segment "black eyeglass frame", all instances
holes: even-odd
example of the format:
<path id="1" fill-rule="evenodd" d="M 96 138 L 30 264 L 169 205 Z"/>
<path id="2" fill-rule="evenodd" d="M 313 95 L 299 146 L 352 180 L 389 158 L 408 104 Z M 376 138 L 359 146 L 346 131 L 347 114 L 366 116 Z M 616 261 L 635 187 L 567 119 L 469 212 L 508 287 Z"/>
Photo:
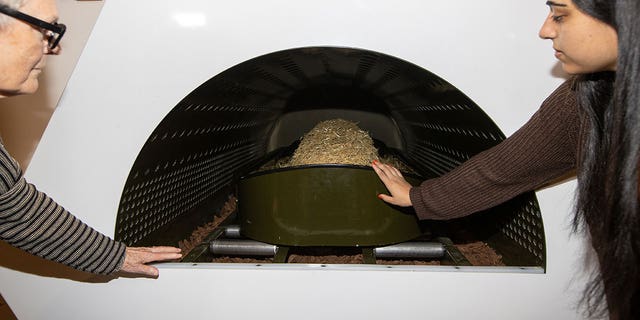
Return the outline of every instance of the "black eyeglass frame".
<path id="1" fill-rule="evenodd" d="M 56 23 L 49 23 L 11 8 L 5 5 L 0 4 L 0 12 L 17 19 L 27 23 L 33 26 L 37 27 L 53 32 L 53 35 L 47 38 L 49 50 L 54 50 L 58 45 L 66 30 L 66 26 L 64 24 Z"/>

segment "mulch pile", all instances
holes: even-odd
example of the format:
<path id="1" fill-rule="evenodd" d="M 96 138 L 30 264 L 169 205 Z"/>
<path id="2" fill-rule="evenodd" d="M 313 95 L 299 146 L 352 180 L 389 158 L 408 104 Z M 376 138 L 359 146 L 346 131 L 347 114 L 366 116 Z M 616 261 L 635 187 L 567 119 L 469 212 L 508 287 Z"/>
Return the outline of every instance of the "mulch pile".
<path id="1" fill-rule="evenodd" d="M 472 265 L 477 266 L 503 266 L 505 265 L 502 260 L 502 256 L 496 253 L 489 245 L 484 242 L 479 241 L 460 244 L 456 244 L 457 249 L 467 258 Z"/>
<path id="2" fill-rule="evenodd" d="M 182 251 L 183 256 L 187 256 L 190 251 L 197 246 L 210 234 L 226 219 L 236 210 L 237 204 L 237 200 L 235 196 L 230 196 L 223 206 L 220 211 L 215 214 L 212 221 L 196 228 L 192 233 L 189 238 L 178 242 L 178 246 Z"/>

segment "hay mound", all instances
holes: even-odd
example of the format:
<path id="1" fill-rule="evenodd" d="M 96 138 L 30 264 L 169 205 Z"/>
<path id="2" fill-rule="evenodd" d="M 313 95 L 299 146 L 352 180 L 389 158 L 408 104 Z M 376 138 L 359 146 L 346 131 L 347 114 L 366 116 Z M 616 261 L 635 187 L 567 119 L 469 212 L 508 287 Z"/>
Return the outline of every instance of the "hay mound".
<path id="1" fill-rule="evenodd" d="M 360 129 L 356 123 L 341 119 L 334 119 L 320 122 L 313 129 L 303 136 L 299 146 L 293 155 L 289 163 L 290 166 L 317 164 L 337 164 L 370 165 L 373 160 L 378 159 L 377 149 L 373 145 L 373 141 L 367 132 Z"/>

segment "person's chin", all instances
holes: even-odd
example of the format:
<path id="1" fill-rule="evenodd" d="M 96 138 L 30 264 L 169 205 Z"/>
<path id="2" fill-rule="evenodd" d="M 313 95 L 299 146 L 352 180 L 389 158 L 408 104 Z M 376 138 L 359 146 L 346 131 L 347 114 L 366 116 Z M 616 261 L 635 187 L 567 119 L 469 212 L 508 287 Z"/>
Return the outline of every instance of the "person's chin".
<path id="1" fill-rule="evenodd" d="M 31 79 L 31 81 L 29 81 L 18 90 L 15 95 L 20 95 L 31 94 L 35 93 L 38 89 L 39 87 L 39 83 L 37 79 Z"/>
<path id="2" fill-rule="evenodd" d="M 562 66 L 563 70 L 568 74 L 573 75 L 588 74 L 601 72 L 606 71 L 611 71 L 613 70 L 609 70 L 600 68 L 595 68 L 591 67 L 572 64 L 563 63 Z"/>
<path id="3" fill-rule="evenodd" d="M 41 74 L 43 69 L 41 68 L 35 68 L 33 69 L 32 69 L 29 75 L 30 80 L 31 79 L 35 79 L 37 81 L 38 78 Z"/>
<path id="4" fill-rule="evenodd" d="M 562 68 L 564 71 L 565 72 L 570 75 L 575 75 L 584 73 L 582 70 L 574 65 L 566 63 L 567 62 L 562 62 Z"/>

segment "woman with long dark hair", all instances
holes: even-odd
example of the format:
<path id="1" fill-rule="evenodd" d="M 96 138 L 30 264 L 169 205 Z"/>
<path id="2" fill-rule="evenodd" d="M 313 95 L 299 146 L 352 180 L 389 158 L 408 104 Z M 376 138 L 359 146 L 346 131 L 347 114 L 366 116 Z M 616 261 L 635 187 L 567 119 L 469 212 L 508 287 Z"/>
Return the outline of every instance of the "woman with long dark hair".
<path id="1" fill-rule="evenodd" d="M 601 301 L 607 300 L 609 312 L 612 318 L 625 319 L 638 319 L 640 314 L 640 227 L 638 205 L 638 171 L 640 139 L 640 51 L 640 22 L 638 18 L 640 2 L 632 0 L 604 1 L 575 0 L 575 4 L 585 13 L 611 26 L 618 32 L 618 57 L 615 72 L 603 72 L 580 75 L 576 83 L 577 97 L 589 128 L 583 143 L 582 163 L 578 175 L 578 191 L 577 212 L 574 224 L 577 229 L 586 223 L 591 234 L 592 244 L 598 255 L 600 264 L 600 272 L 594 276 L 588 286 L 584 299 L 593 315 L 603 311 Z"/>
<path id="2" fill-rule="evenodd" d="M 599 270 L 592 275 L 583 295 L 583 303 L 589 317 L 608 316 L 612 319 L 640 319 L 640 229 L 638 200 L 640 196 L 638 175 L 640 134 L 640 0 L 555 0 L 545 2 L 551 10 L 540 31 L 540 38 L 552 40 L 555 54 L 566 72 L 574 76 L 554 91 L 528 123 L 501 144 L 479 154 L 444 176 L 426 181 L 416 188 L 408 184 L 396 168 L 374 161 L 373 168 L 387 187 L 390 195 L 379 194 L 380 199 L 399 206 L 413 206 L 420 219 L 449 219 L 463 216 L 492 207 L 523 192 L 533 190 L 573 170 L 577 171 L 578 189 L 574 230 L 588 232 L 599 261 Z"/>

